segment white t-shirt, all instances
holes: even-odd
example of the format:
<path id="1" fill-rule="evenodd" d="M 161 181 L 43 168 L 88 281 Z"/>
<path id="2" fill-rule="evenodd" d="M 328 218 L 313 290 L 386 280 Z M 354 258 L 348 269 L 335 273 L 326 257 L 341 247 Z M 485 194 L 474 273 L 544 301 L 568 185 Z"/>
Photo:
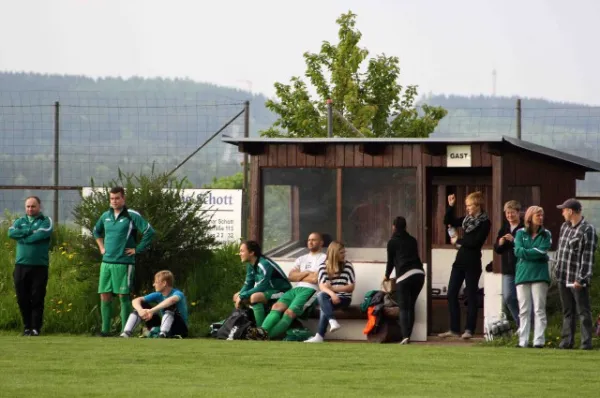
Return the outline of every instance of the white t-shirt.
<path id="1" fill-rule="evenodd" d="M 295 261 L 295 265 L 294 269 L 301 272 L 318 272 L 320 264 L 326 261 L 326 253 L 319 252 L 314 254 L 313 253 L 309 253 L 300 257 Z M 318 284 L 309 283 L 307 282 L 301 281 L 296 284 L 296 287 L 303 287 L 312 288 L 318 291 Z"/>

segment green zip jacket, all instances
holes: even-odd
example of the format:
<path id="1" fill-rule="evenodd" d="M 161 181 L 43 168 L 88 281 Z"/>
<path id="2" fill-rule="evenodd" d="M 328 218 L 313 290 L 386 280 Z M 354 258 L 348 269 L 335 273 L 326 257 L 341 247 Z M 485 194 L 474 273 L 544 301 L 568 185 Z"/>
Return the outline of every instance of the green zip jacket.
<path id="1" fill-rule="evenodd" d="M 113 208 L 104 212 L 97 222 L 93 230 L 93 234 L 96 239 L 100 238 L 104 238 L 105 253 L 103 257 L 102 261 L 106 263 L 121 264 L 135 264 L 135 256 L 129 256 L 125 253 L 125 249 L 130 248 L 135 248 L 137 254 L 143 252 L 150 244 L 155 234 L 154 230 L 148 222 L 137 212 L 131 209 L 124 207 L 115 220 Z M 143 234 L 141 241 L 136 245 L 136 240 L 137 230 Z"/>
<path id="2" fill-rule="evenodd" d="M 248 299 L 253 293 L 262 292 L 269 290 L 276 290 L 282 292 L 290 290 L 292 286 L 284 272 L 277 263 L 266 257 L 262 256 L 258 259 L 255 265 L 247 264 L 246 269 L 246 278 L 243 286 L 239 294 L 240 299 Z"/>
<path id="3" fill-rule="evenodd" d="M 53 229 L 53 223 L 51 218 L 45 216 L 40 212 L 36 217 L 31 220 L 26 216 L 17 219 L 9 229 L 8 233 L 9 237 L 17 241 L 16 256 L 16 265 L 39 266 L 49 267 L 49 252 L 50 240 Z"/>
<path id="4" fill-rule="evenodd" d="M 533 240 L 528 232 L 524 228 L 517 231 L 514 242 L 514 252 L 517 259 L 515 279 L 515 284 L 543 282 L 550 283 L 549 262 L 548 250 L 551 248 L 552 240 L 550 231 L 542 227 Z"/>

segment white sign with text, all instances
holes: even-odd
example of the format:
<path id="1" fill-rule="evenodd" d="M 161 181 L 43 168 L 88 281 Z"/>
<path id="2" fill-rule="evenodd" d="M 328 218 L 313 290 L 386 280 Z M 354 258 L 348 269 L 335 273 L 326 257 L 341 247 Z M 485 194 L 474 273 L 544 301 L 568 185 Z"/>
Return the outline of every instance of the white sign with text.
<path id="1" fill-rule="evenodd" d="M 240 242 L 242 234 L 242 201 L 243 199 L 242 190 L 236 189 L 185 189 L 183 194 L 193 197 L 206 194 L 203 210 L 207 211 L 207 216 L 211 218 L 211 230 L 217 242 L 221 243 Z"/>
<path id="2" fill-rule="evenodd" d="M 471 167 L 471 145 L 447 145 L 447 167 Z"/>

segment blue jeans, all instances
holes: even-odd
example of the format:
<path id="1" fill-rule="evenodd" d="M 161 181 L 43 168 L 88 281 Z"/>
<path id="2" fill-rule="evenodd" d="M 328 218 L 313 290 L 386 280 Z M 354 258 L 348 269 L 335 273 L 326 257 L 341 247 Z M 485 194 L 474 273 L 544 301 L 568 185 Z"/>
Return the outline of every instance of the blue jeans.
<path id="1" fill-rule="evenodd" d="M 502 275 L 502 292 L 503 300 L 504 304 L 510 313 L 513 319 L 516 323 L 517 327 L 519 327 L 519 308 L 516 290 L 515 281 L 515 275 Z"/>
<path id="2" fill-rule="evenodd" d="M 340 303 L 336 304 L 332 304 L 331 297 L 327 293 L 323 292 L 319 292 L 317 296 L 318 301 L 320 309 L 320 318 L 318 328 L 318 334 L 322 337 L 324 337 L 326 333 L 328 324 L 330 319 L 335 319 L 333 312 L 336 309 L 341 309 L 346 308 L 350 305 L 351 301 L 351 297 L 340 297 Z"/>

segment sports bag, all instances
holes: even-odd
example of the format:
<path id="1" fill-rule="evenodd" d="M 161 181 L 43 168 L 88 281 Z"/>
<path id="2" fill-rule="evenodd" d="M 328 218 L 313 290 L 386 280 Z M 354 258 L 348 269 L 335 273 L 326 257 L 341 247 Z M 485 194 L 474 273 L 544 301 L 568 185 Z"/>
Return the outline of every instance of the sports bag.
<path id="1" fill-rule="evenodd" d="M 215 335 L 217 339 L 230 340 L 237 340 L 244 339 L 249 328 L 255 325 L 253 313 L 251 309 L 235 309 L 231 314 L 224 322 Z"/>

